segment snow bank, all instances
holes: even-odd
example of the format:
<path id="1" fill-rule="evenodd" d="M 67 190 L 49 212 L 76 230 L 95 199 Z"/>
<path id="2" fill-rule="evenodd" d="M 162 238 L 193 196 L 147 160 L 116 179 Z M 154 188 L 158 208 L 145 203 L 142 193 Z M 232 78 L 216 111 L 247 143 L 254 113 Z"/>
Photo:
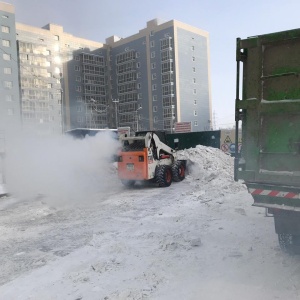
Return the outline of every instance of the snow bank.
<path id="1" fill-rule="evenodd" d="M 220 149 L 197 145 L 196 148 L 192 148 L 179 151 L 178 155 L 179 159 L 187 159 L 187 173 L 186 180 L 190 182 L 192 186 L 196 187 L 198 190 L 198 195 L 204 197 L 223 196 L 227 194 L 237 193 L 242 190 L 245 190 L 245 186 L 240 183 L 234 181 L 234 158 L 220 150 Z"/>

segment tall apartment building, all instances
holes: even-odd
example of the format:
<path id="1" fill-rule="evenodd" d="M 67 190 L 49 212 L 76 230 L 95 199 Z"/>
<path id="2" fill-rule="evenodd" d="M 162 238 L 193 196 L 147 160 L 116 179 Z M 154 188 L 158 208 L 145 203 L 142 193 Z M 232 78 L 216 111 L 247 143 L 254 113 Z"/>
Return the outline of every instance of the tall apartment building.
<path id="1" fill-rule="evenodd" d="M 107 39 L 106 43 L 110 48 L 109 62 L 111 67 L 110 72 L 111 89 L 112 97 L 118 104 L 118 126 L 129 126 L 135 130 L 160 129 L 171 131 L 176 122 L 191 122 L 192 131 L 201 131 L 209 129 L 211 120 L 211 103 L 210 80 L 209 49 L 208 33 L 202 30 L 174 20 L 165 23 L 161 23 L 157 19 L 147 22 L 147 27 L 136 34 L 127 38 L 121 39 L 114 36 Z"/>
<path id="2" fill-rule="evenodd" d="M 18 132 L 21 128 L 21 119 L 20 115 L 21 111 L 21 107 L 19 93 L 19 75 L 18 58 L 16 44 L 16 32 L 14 8 L 11 4 L 0 3 L 0 25 L 1 29 L 0 54 L 0 135 L 3 134 L 4 128 L 8 135 L 17 130 Z"/>
<path id="3" fill-rule="evenodd" d="M 134 130 L 162 129 L 172 131 L 176 122 L 191 122 L 191 131 L 200 131 L 207 130 L 211 121 L 211 106 L 209 52 L 209 41 L 207 32 L 174 20 L 162 24 L 156 19 L 148 22 L 146 27 L 134 35 L 123 39 L 114 36 L 107 38 L 105 44 L 80 38 L 64 32 L 62 26 L 49 24 L 41 28 L 15 23 L 13 5 L 0 3 L 2 56 L 0 60 L 0 73 L 2 94 L 0 104 L 0 129 L 11 123 L 22 124 L 23 129 L 41 134 L 59 134 L 69 129 L 78 128 L 98 128 L 130 126 Z"/>
<path id="4" fill-rule="evenodd" d="M 31 131 L 33 128 L 41 134 L 61 133 L 69 128 L 78 127 L 78 124 L 84 127 L 99 127 L 100 123 L 95 120 L 92 112 L 94 107 L 98 105 L 94 103 L 90 103 L 84 100 L 92 98 L 96 101 L 101 100 L 96 93 L 98 85 L 93 82 L 99 83 L 100 88 L 105 89 L 105 81 L 101 82 L 95 71 L 100 63 L 100 60 L 103 65 L 104 56 L 97 55 L 103 44 L 75 37 L 63 32 L 63 27 L 53 24 L 49 24 L 42 28 L 38 28 L 16 23 L 20 71 L 21 97 L 23 127 Z M 104 126 L 109 126 L 105 116 L 102 121 Z"/>

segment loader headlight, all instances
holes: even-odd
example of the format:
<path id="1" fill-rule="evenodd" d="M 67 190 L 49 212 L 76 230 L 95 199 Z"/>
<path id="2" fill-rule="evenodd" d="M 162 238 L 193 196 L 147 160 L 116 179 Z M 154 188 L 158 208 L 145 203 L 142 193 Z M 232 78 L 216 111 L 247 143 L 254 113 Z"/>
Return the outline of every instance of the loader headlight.
<path id="1" fill-rule="evenodd" d="M 144 156 L 139 156 L 139 162 L 144 162 Z"/>

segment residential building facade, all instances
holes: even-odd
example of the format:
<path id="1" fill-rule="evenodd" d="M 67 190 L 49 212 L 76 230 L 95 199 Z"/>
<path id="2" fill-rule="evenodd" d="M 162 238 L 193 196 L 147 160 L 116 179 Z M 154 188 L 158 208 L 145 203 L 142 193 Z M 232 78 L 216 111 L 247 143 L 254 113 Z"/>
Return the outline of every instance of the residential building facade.
<path id="1" fill-rule="evenodd" d="M 129 126 L 135 130 L 162 129 L 168 131 L 173 131 L 175 122 L 191 122 L 191 131 L 201 131 L 210 129 L 211 117 L 210 63 L 209 65 L 209 37 L 207 32 L 174 20 L 162 24 L 157 19 L 147 22 L 147 27 L 136 34 L 127 38 L 121 39 L 114 36 L 107 39 L 106 43 L 110 49 L 109 61 L 111 65 L 110 78 L 113 88 L 111 89 L 112 97 L 118 104 L 118 126 Z"/>
<path id="2" fill-rule="evenodd" d="M 19 57 L 20 70 L 21 92 L 22 116 L 23 128 L 30 131 L 35 130 L 41 135 L 45 135 L 62 133 L 69 128 L 84 127 L 90 127 L 97 128 L 102 125 L 108 126 L 106 116 L 98 122 L 95 116 L 94 110 L 98 110 L 98 103 L 94 103 L 89 100 L 98 101 L 98 86 L 105 90 L 105 81 L 101 82 L 96 73 L 99 67 L 100 58 L 103 65 L 104 57 L 93 53 L 98 52 L 103 46 L 103 44 L 75 37 L 63 32 L 63 27 L 53 24 L 49 24 L 42 28 L 33 27 L 17 23 L 17 41 Z"/>
<path id="3" fill-rule="evenodd" d="M 0 47 L 1 51 L 0 56 L 0 87 L 1 91 L 0 96 L 0 133 L 4 134 L 4 130 L 8 135 L 15 131 L 19 131 L 21 128 L 21 106 L 19 92 L 19 74 L 18 57 L 16 45 L 16 36 L 15 13 L 14 8 L 12 5 L 4 3 L 0 3 L 0 18 L 1 36 Z"/>
<path id="4" fill-rule="evenodd" d="M 0 105 L 0 129 L 8 126 L 9 122 L 22 124 L 23 130 L 31 132 L 35 131 L 40 135 L 60 134 L 70 129 L 79 128 L 104 128 L 129 127 L 133 130 L 152 130 L 161 129 L 172 132 L 176 123 L 190 123 L 190 131 L 199 131 L 208 130 L 211 122 L 211 102 L 209 52 L 209 40 L 208 33 L 202 30 L 174 20 L 162 24 L 156 19 L 147 22 L 147 26 L 136 34 L 122 39 L 115 36 L 107 38 L 105 44 L 77 37 L 64 32 L 62 26 L 49 24 L 41 28 L 15 23 L 13 5 L 0 4 L 2 56 L 0 62 L 0 76 L 2 93 Z"/>

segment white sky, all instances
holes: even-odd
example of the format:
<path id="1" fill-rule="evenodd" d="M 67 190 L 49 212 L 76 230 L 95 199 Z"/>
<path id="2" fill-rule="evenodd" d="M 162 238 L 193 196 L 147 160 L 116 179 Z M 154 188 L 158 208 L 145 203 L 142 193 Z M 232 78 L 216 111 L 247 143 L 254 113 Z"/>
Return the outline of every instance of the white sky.
<path id="1" fill-rule="evenodd" d="M 294 0 L 283 1 L 277 0 L 263 0 L 242 1 L 232 0 L 227 1 L 217 0 L 187 0 L 183 1 L 165 0 L 154 0 L 150 1 L 136 0 L 62 0 L 4 0 L 16 6 L 16 21 L 34 26 L 41 27 L 49 23 L 54 23 L 64 26 L 64 31 L 74 35 L 101 42 L 105 42 L 106 38 L 112 35 L 126 37 L 136 33 L 141 29 L 146 27 L 146 22 L 155 18 L 167 21 L 174 19 L 202 29 L 208 31 L 210 35 L 211 67 L 211 81 L 213 112 L 215 116 L 217 128 L 230 126 L 234 124 L 235 75 L 236 68 L 235 57 L 235 42 L 237 37 L 244 38 L 255 35 L 298 28 L 299 24 L 300 0 Z"/>

